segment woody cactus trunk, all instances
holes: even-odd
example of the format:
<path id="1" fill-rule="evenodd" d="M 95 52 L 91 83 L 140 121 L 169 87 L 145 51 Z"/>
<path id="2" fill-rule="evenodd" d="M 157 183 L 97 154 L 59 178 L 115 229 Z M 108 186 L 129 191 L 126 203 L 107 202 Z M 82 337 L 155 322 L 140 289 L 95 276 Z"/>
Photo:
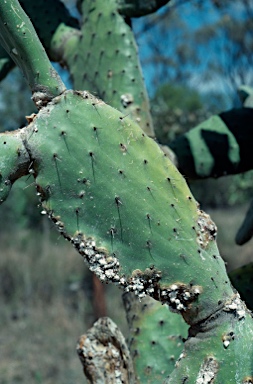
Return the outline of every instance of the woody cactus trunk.
<path id="1" fill-rule="evenodd" d="M 107 319 L 102 320 L 80 340 L 78 351 L 90 383 L 154 383 L 161 382 L 177 384 L 239 383 L 253 383 L 253 324 L 251 314 L 231 285 L 216 244 L 216 227 L 208 215 L 200 209 L 181 174 L 152 138 L 151 124 L 146 122 L 150 119 L 145 91 L 141 91 L 135 79 L 129 87 L 127 69 L 122 78 L 127 90 L 121 91 L 121 78 L 108 71 L 108 62 L 99 43 L 85 35 L 85 22 L 80 32 L 71 37 L 66 45 L 65 57 L 73 77 L 80 75 L 79 60 L 87 70 L 89 66 L 78 57 L 85 48 L 79 42 L 88 39 L 89 51 L 82 55 L 88 57 L 92 56 L 98 72 L 96 86 L 111 97 L 111 80 L 115 80 L 113 87 L 119 96 L 124 112 L 115 109 L 83 89 L 67 90 L 51 64 L 30 21 L 17 0 L 3 0 L 0 4 L 0 19 L 1 43 L 13 60 L 21 69 L 31 90 L 38 113 L 29 117 L 29 125 L 12 133 L 7 132 L 0 135 L 1 160 L 0 191 L 1 203 L 5 200 L 15 180 L 25 174 L 33 175 L 41 205 L 41 210 L 87 262 L 90 268 L 102 281 L 116 284 L 126 292 L 133 292 L 141 302 L 142 309 L 130 294 L 125 301 L 133 336 L 130 347 L 131 358 L 128 347 L 116 326 Z M 122 37 L 130 33 L 119 11 L 125 8 L 131 17 L 130 9 L 142 9 L 140 1 L 108 1 L 108 7 L 99 1 L 81 1 L 82 15 L 94 23 L 101 19 L 101 26 L 96 26 L 98 33 L 102 33 L 102 17 L 109 12 L 118 21 L 110 24 L 113 33 L 122 28 Z M 179 344 L 175 342 L 174 329 L 182 335 Z M 112 66 L 118 63 L 116 53 L 111 51 Z M 150 296 L 159 303 L 150 303 L 146 296 Z M 107 74 L 107 80 L 102 85 L 103 72 Z M 140 77 L 135 64 L 136 74 L 131 79 Z M 144 122 L 146 132 L 138 125 Z M 128 37 L 129 51 L 133 45 Z M 120 66 L 127 65 L 122 58 Z M 154 2 L 153 10 L 160 5 Z"/>

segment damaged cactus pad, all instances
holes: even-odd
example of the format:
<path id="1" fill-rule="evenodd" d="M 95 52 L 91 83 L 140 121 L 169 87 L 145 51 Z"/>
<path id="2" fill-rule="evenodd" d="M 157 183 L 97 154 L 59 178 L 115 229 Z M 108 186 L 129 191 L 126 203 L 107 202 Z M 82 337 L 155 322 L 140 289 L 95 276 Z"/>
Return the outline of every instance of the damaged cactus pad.
<path id="1" fill-rule="evenodd" d="M 200 211 L 183 178 L 153 140 L 148 138 L 136 124 L 88 93 L 67 91 L 41 110 L 25 132 L 24 142 L 31 158 L 38 191 L 41 196 L 44 213 L 50 217 L 64 237 L 71 241 L 78 251 L 85 257 L 91 269 L 103 281 L 112 281 L 135 293 L 141 298 L 147 294 L 168 305 L 177 312 L 183 312 L 187 322 L 197 321 L 208 316 L 228 298 L 233 292 L 225 272 L 224 263 L 220 257 L 215 243 L 216 227 L 208 215 Z"/>

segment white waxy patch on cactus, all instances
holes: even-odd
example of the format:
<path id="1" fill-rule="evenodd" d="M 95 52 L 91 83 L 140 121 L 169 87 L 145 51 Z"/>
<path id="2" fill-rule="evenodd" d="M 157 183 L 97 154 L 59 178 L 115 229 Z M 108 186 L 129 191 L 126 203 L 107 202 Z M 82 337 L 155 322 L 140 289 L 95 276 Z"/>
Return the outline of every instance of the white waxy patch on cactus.
<path id="1" fill-rule="evenodd" d="M 122 104 L 124 108 L 126 108 L 131 104 L 134 102 L 133 95 L 128 93 L 126 94 L 122 94 L 120 98 Z"/>
<path id="2" fill-rule="evenodd" d="M 182 359 L 186 357 L 186 355 L 183 351 L 179 356 L 179 357 L 176 362 L 175 367 L 178 367 L 179 363 Z"/>
<path id="3" fill-rule="evenodd" d="M 162 302 L 168 304 L 171 310 L 177 312 L 185 311 L 190 308 L 191 304 L 203 290 L 200 286 L 192 286 L 181 283 L 173 283 L 169 288 L 161 290 L 160 294 Z"/>
<path id="4" fill-rule="evenodd" d="M 252 384 L 253 382 L 253 377 L 252 376 L 248 376 L 244 378 L 242 383 L 245 384 Z"/>
<path id="5" fill-rule="evenodd" d="M 224 340 L 223 343 L 224 347 L 227 348 L 229 346 L 230 342 L 229 340 Z"/>
<path id="6" fill-rule="evenodd" d="M 227 349 L 230 344 L 231 341 L 234 340 L 234 332 L 232 331 L 228 333 L 223 335 L 222 338 L 224 348 Z"/>
<path id="7" fill-rule="evenodd" d="M 199 372 L 197 377 L 196 384 L 209 384 L 213 383 L 218 372 L 218 363 L 216 359 L 212 356 L 208 356 L 202 364 Z"/>
<path id="8" fill-rule="evenodd" d="M 90 270 L 96 274 L 101 281 L 106 282 L 108 281 L 117 283 L 126 284 L 125 279 L 120 277 L 120 265 L 118 259 L 113 255 L 108 255 L 107 250 L 96 246 L 96 243 L 93 239 L 89 238 L 86 239 L 83 234 L 77 232 L 77 235 L 71 238 L 71 241 L 80 254 L 84 256 L 89 265 Z"/>
<path id="9" fill-rule="evenodd" d="M 197 235 L 197 241 L 199 245 L 202 249 L 204 249 L 208 246 L 209 242 L 215 240 L 217 235 L 217 228 L 215 224 L 211 219 L 210 216 L 201 210 L 198 210 L 198 218 L 197 222 L 198 226 Z"/>
<path id="10" fill-rule="evenodd" d="M 245 305 L 240 298 L 240 295 L 237 293 L 229 302 L 225 303 L 224 310 L 224 311 L 229 312 L 233 312 L 238 319 L 240 320 L 245 318 L 246 314 L 246 307 Z"/>
<path id="11" fill-rule="evenodd" d="M 134 292 L 139 298 L 140 299 L 144 298 L 147 295 L 153 297 L 158 290 L 158 284 L 157 284 L 161 277 L 161 273 L 154 268 L 147 268 L 144 272 L 138 269 L 133 271 L 131 278 L 128 280 L 127 285 L 125 288 L 126 293 L 127 292 Z"/>
<path id="12" fill-rule="evenodd" d="M 147 268 L 143 271 L 139 269 L 134 270 L 129 278 L 122 273 L 121 266 L 115 254 L 110 254 L 107 249 L 97 246 L 96 242 L 93 238 L 87 237 L 81 232 L 76 232 L 75 236 L 70 236 L 66 231 L 60 216 L 55 216 L 52 210 L 43 209 L 42 214 L 47 214 L 57 227 L 58 231 L 62 233 L 64 237 L 70 241 L 78 251 L 85 259 L 88 264 L 91 271 L 95 273 L 102 282 L 112 282 L 124 288 L 126 292 L 133 292 L 140 300 L 148 295 L 160 301 L 164 304 L 167 304 L 172 311 L 177 312 L 185 311 L 190 309 L 192 303 L 202 291 L 202 287 L 198 286 L 187 285 L 181 282 L 173 284 L 167 288 L 160 289 L 159 282 L 162 276 L 161 272 L 157 270 L 154 266 Z"/>

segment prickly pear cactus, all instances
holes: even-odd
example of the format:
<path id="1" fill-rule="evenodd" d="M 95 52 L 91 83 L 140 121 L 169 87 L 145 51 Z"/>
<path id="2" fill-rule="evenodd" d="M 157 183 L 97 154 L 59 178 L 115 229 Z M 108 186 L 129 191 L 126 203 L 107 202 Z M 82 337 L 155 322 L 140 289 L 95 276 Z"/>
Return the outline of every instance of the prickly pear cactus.
<path id="1" fill-rule="evenodd" d="M 216 228 L 209 216 L 200 210 L 181 175 L 152 139 L 147 136 L 134 121 L 100 101 L 86 91 L 66 91 L 58 75 L 53 70 L 27 18 L 15 0 L 0 3 L 0 21 L 1 41 L 23 71 L 32 91 L 39 113 L 31 118 L 30 126 L 10 135 L 11 158 L 3 159 L 4 177 L 0 181 L 0 188 L 4 187 L 8 178 L 12 181 L 22 173 L 29 173 L 34 176 L 38 194 L 41 198 L 42 213 L 48 215 L 62 235 L 74 246 L 102 281 L 115 283 L 127 291 L 133 291 L 140 299 L 148 295 L 169 306 L 172 311 L 179 313 L 190 326 L 188 339 L 185 348 L 167 382 L 172 383 L 202 384 L 214 382 L 221 383 L 250 383 L 253 379 L 252 357 L 253 349 L 253 323 L 250 313 L 231 286 L 215 242 Z M 11 165 L 15 171 L 15 177 L 11 179 Z M 22 161 L 18 156 L 21 147 Z M 33 47 L 37 55 L 34 61 Z M 6 138 L 4 145 L 9 145 Z"/>
<path id="2" fill-rule="evenodd" d="M 189 323 L 208 316 L 217 305 L 220 287 L 224 287 L 225 296 L 230 296 L 232 291 L 214 241 L 216 234 L 216 228 L 209 216 L 200 211 L 183 178 L 152 139 L 148 138 L 132 121 L 86 92 L 76 92 L 68 91 L 57 98 L 38 114 L 36 118 L 26 131 L 23 140 L 33 162 L 33 168 L 38 191 L 42 195 L 43 209 L 55 223 L 59 229 L 85 257 L 101 280 L 116 282 L 127 289 L 136 291 L 140 299 L 147 293 L 156 298 L 171 305 L 176 311 L 183 311 L 185 317 Z M 196 280 L 196 266 L 200 273 Z M 186 280 L 182 270 L 187 269 Z M 85 137 L 84 142 L 76 139 Z M 187 250 L 181 245 L 186 244 Z"/>
<path id="3" fill-rule="evenodd" d="M 29 155 L 38 192 L 41 196 L 44 211 L 55 224 L 64 237 L 72 243 L 89 264 L 90 268 L 104 281 L 117 283 L 127 291 L 134 291 L 140 299 L 147 294 L 168 305 L 172 310 L 182 314 L 184 318 L 191 326 L 188 344 L 194 355 L 186 351 L 176 369 L 172 374 L 169 383 L 178 383 L 188 374 L 188 382 L 193 384 L 204 369 L 210 356 L 214 356 L 216 361 L 211 375 L 221 381 L 225 377 L 227 383 L 233 382 L 237 376 L 242 383 L 246 375 L 253 375 L 249 357 L 252 353 L 252 319 L 245 306 L 233 292 L 215 243 L 216 228 L 208 216 L 199 210 L 182 177 L 153 141 L 149 138 L 129 119 L 123 119 L 121 114 L 85 92 L 66 91 L 42 108 L 31 124 L 22 131 L 22 140 Z M 246 357 L 237 350 L 246 350 Z M 231 360 L 235 363 L 231 369 Z M 243 331 L 248 336 L 243 338 Z"/>

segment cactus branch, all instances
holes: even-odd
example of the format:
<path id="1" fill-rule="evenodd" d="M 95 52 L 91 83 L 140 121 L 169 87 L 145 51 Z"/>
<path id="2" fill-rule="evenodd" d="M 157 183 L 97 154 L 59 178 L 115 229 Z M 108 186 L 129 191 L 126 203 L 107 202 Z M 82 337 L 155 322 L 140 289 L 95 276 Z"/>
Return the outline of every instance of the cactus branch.
<path id="1" fill-rule="evenodd" d="M 26 79 L 33 94 L 33 100 L 38 108 L 44 105 L 54 97 L 61 94 L 65 90 L 65 86 L 57 73 L 52 66 L 42 45 L 39 40 L 32 24 L 17 0 L 0 1 L 0 41 L 3 46 L 17 65 L 21 68 Z"/>

